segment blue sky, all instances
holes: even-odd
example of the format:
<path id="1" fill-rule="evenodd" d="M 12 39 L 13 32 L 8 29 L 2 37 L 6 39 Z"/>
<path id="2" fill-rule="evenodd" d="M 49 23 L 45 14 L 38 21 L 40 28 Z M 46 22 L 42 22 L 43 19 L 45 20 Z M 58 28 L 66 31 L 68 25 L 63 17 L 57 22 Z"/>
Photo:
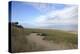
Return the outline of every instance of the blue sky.
<path id="1" fill-rule="evenodd" d="M 12 22 L 16 22 L 17 21 L 18 22 L 25 27 L 38 28 L 50 28 L 48 27 L 53 28 L 55 28 L 53 27 L 57 25 L 59 27 L 63 27 L 67 25 L 67 26 L 71 28 L 70 24 L 71 25 L 77 25 L 77 19 L 78 21 L 77 17 L 78 19 L 78 13 L 77 6 L 75 5 L 62 4 L 58 4 L 52 3 L 53 4 L 49 3 L 35 3 L 25 2 L 13 1 L 12 4 L 11 19 Z"/>
<path id="2" fill-rule="evenodd" d="M 12 21 L 19 21 L 20 23 L 27 23 L 27 20 L 29 22 L 33 21 L 34 18 L 38 17 L 39 15 L 41 15 L 41 14 L 46 14 L 46 12 L 49 10 L 45 11 L 45 13 L 44 13 L 44 11 L 42 10 L 41 11 L 37 9 L 39 6 L 37 7 L 37 5 L 36 4 L 33 4 L 31 3 L 29 4 L 30 3 L 18 2 L 18 1 L 14 1 L 12 2 Z M 66 5 L 63 5 L 63 4 L 48 4 L 48 5 L 50 7 L 49 9 L 51 10 L 52 9 L 52 10 L 54 9 L 54 10 L 61 10 L 61 9 L 64 9 Z M 37 8 L 36 8 L 33 5 L 35 5 Z M 56 7 L 54 8 L 54 6 Z M 43 8 L 42 9 L 43 9 Z M 45 9 L 44 10 L 45 10 Z M 42 11 L 42 12 L 41 12 Z"/>
<path id="3" fill-rule="evenodd" d="M 12 2 L 12 21 L 15 22 L 13 21 L 18 21 L 20 23 L 25 23 L 29 22 L 29 23 L 33 21 L 34 18 L 40 15 L 40 14 L 37 9 L 36 9 L 30 5 L 26 4 L 28 3 L 24 4 L 23 2 Z"/>

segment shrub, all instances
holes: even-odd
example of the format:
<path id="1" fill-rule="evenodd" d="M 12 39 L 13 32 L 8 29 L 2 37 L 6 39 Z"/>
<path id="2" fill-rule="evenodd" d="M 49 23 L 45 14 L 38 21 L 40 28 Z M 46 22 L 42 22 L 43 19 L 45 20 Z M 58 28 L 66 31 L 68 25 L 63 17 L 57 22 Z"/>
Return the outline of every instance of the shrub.
<path id="1" fill-rule="evenodd" d="M 16 25 L 17 26 L 15 27 L 22 28 L 24 27 L 20 25 Z"/>
<path id="2" fill-rule="evenodd" d="M 47 34 L 43 33 L 42 32 L 41 36 L 47 36 Z"/>
<path id="3" fill-rule="evenodd" d="M 39 35 L 40 35 L 40 33 L 36 34 Z"/>
<path id="4" fill-rule="evenodd" d="M 32 33 L 38 33 L 40 32 L 32 31 Z"/>

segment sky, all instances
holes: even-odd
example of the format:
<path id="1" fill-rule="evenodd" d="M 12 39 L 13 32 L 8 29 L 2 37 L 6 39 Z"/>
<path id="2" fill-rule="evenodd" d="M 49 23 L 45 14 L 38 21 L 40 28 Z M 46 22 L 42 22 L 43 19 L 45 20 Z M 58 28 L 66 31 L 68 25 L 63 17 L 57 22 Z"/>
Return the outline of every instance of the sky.
<path id="1" fill-rule="evenodd" d="M 14 22 L 19 22 L 19 24 L 20 24 L 26 28 L 39 28 L 54 29 L 69 30 L 77 30 L 78 28 L 77 29 L 78 25 L 78 6 L 77 5 L 69 4 L 64 4 L 50 3 L 36 3 L 32 2 L 34 3 L 28 2 L 22 2 L 16 1 L 12 1 L 11 8 L 12 8 L 11 11 L 11 21 Z"/>

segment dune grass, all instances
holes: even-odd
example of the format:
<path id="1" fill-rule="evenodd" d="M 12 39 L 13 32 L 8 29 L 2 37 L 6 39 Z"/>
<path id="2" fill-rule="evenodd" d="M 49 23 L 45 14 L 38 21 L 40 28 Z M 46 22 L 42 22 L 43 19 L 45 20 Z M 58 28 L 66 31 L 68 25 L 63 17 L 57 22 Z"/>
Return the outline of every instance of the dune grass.
<path id="1" fill-rule="evenodd" d="M 55 43 L 62 43 L 66 45 L 69 45 L 71 49 L 72 47 L 73 49 L 78 47 L 78 34 L 76 33 L 66 32 L 68 31 L 57 30 L 53 29 L 55 30 L 45 29 L 27 29 L 26 33 L 27 32 L 31 32 L 30 33 L 34 31 L 34 32 L 39 33 L 43 33 L 47 35 L 44 37 L 44 40 L 49 40 L 54 42 Z"/>
<path id="2" fill-rule="evenodd" d="M 31 34 L 30 30 L 27 29 L 26 31 L 24 28 L 20 28 L 13 26 L 11 28 L 11 52 L 13 53 L 24 52 L 37 51 L 42 50 L 42 47 L 37 47 L 35 43 L 31 43 L 27 40 L 26 36 L 29 36 L 30 32 Z"/>
<path id="3" fill-rule="evenodd" d="M 24 33 L 24 30 L 13 26 L 11 28 L 11 46 L 12 52 L 15 52 L 13 53 L 18 52 L 23 52 L 28 50 L 26 49 L 27 47 L 27 39 L 25 37 L 26 33 Z"/>
<path id="4" fill-rule="evenodd" d="M 37 33 L 43 33 L 47 35 L 44 37 L 44 40 L 49 40 L 54 42 L 55 43 L 63 43 L 70 46 L 70 48 L 74 48 L 73 49 L 77 48 L 78 42 L 78 34 L 66 32 L 64 31 L 57 30 L 43 29 L 35 29 L 23 28 L 19 28 L 12 26 L 11 29 L 11 44 L 12 52 L 15 52 L 13 53 L 18 52 L 24 52 L 35 51 L 39 51 L 43 49 L 40 47 L 36 47 L 36 44 L 34 43 L 29 43 L 29 42 L 26 38 L 26 36 L 30 36 L 28 35 L 34 32 Z"/>

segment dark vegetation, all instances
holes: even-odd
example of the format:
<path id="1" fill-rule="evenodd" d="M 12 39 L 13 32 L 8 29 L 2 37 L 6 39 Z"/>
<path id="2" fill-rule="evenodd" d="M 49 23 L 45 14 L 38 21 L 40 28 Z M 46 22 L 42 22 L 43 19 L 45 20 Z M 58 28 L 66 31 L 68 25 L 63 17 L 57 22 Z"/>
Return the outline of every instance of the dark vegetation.
<path id="1" fill-rule="evenodd" d="M 37 35 L 43 36 L 47 36 L 47 34 L 43 33 L 37 33 Z"/>
<path id="2" fill-rule="evenodd" d="M 41 36 L 47 36 L 47 34 L 43 33 L 42 32 Z"/>
<path id="3" fill-rule="evenodd" d="M 22 28 L 24 27 L 18 24 L 20 23 L 16 22 L 11 22 L 13 23 L 9 22 L 10 25 L 13 26 L 20 28 Z"/>
<path id="4" fill-rule="evenodd" d="M 36 32 L 32 31 L 32 33 L 38 33 Z"/>

